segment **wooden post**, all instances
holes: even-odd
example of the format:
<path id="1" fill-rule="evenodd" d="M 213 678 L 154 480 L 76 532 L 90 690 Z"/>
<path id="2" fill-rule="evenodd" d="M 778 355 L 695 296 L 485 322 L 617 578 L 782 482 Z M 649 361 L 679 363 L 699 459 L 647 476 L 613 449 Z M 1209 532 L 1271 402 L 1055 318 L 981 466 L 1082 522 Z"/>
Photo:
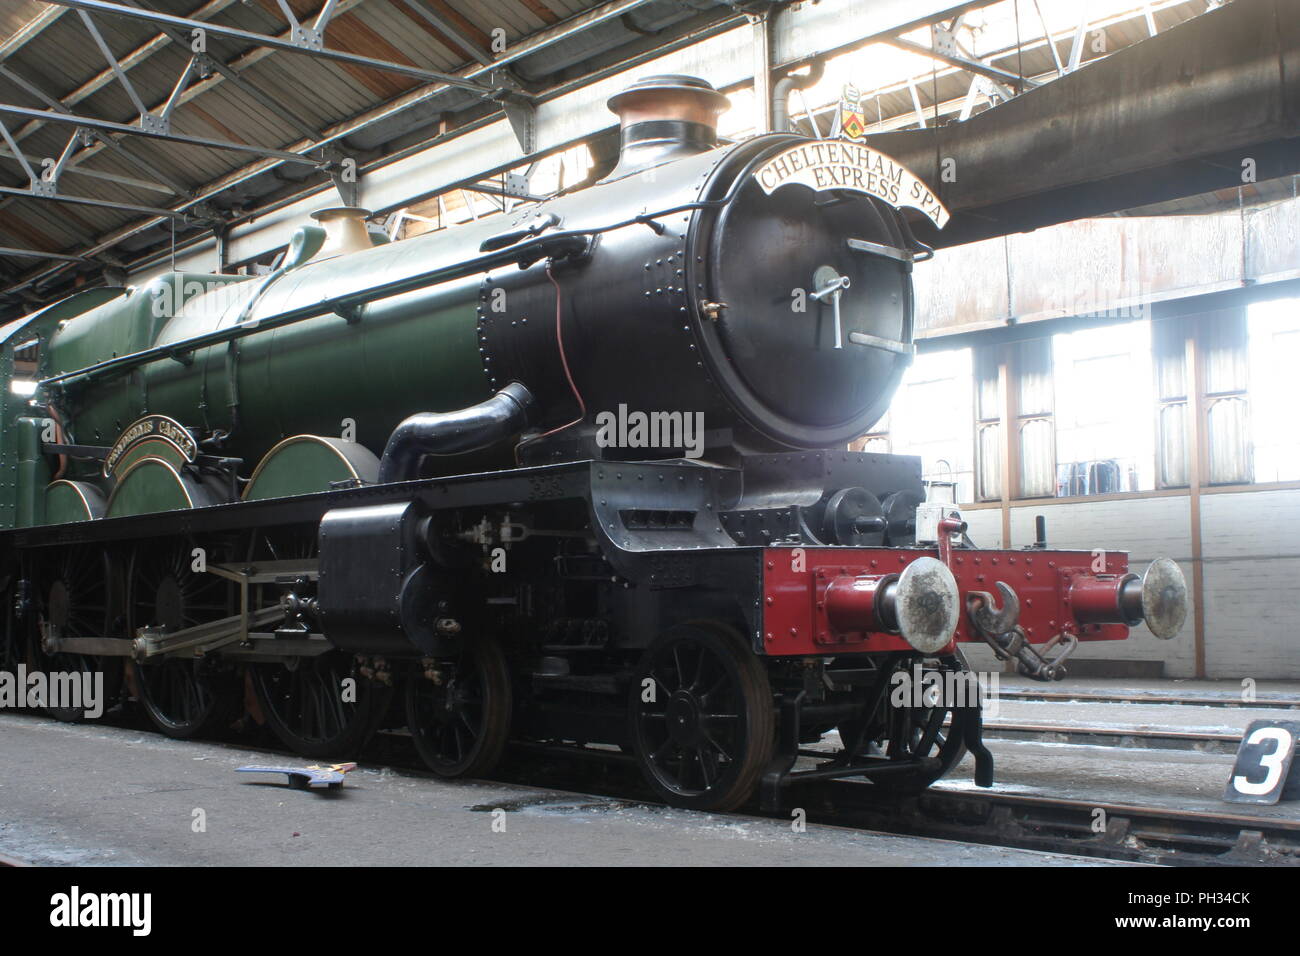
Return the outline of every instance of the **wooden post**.
<path id="1" fill-rule="evenodd" d="M 1199 344 L 1199 335 L 1202 322 L 1210 317 L 1202 316 L 1191 323 L 1185 345 L 1187 369 L 1187 406 L 1189 441 L 1188 468 L 1192 577 L 1190 599 L 1194 630 L 1195 677 L 1203 680 L 1206 676 L 1202 532 L 1201 511 L 1201 490 L 1204 477 L 1208 475 L 1208 451 L 1206 439 L 1206 415 L 1204 377 Z"/>
<path id="2" fill-rule="evenodd" d="M 1016 343 L 1006 343 L 1002 347 L 998 373 L 999 379 L 999 394 L 1002 402 L 1001 415 L 1003 428 L 1002 433 L 1002 466 L 1001 499 L 1003 548 L 1012 547 L 1010 507 L 1012 503 L 1020 494 L 1020 454 L 1018 380 L 1018 370 L 1015 358 Z"/>
<path id="3" fill-rule="evenodd" d="M 1014 342 L 1002 344 L 999 365 L 999 394 L 1002 403 L 1001 412 L 1003 426 L 1002 447 L 1001 513 L 1003 548 L 1012 547 L 1011 517 L 1011 502 L 1019 493 L 1019 454 L 1018 373 L 1015 353 L 1018 345 Z M 1003 669 L 1006 674 L 1017 674 L 1017 665 L 1013 658 L 1004 662 Z"/>

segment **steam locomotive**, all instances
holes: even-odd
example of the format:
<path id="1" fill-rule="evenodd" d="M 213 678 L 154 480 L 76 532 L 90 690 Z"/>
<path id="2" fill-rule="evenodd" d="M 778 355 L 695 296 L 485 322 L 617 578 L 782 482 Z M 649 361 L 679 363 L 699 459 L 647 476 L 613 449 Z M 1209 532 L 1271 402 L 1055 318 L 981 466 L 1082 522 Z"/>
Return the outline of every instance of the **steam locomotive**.
<path id="1" fill-rule="evenodd" d="M 377 729 L 406 727 L 427 766 L 444 777 L 488 774 L 510 743 L 629 752 L 657 794 L 678 806 L 728 810 L 760 794 L 769 805 L 805 781 L 857 775 L 893 792 L 925 788 L 971 751 L 979 784 L 991 783 L 992 761 L 980 738 L 980 703 L 937 695 L 897 700 L 899 674 L 962 675 L 961 643 L 982 640 L 1033 677 L 1056 679 L 1077 641 L 1123 639 L 1139 621 L 1163 638 L 1179 631 L 1187 600 L 1181 573 L 1165 558 L 1138 577 L 1121 551 L 975 550 L 955 507 L 926 500 L 918 458 L 846 451 L 884 412 L 914 351 L 911 268 L 931 255 L 910 230 L 908 215 L 945 223 L 943 203 L 906 169 L 863 145 L 779 133 L 718 145 L 715 123 L 727 100 L 701 79 L 655 75 L 610 99 L 622 125 L 619 163 L 598 182 L 504 216 L 386 244 L 366 230 L 364 209 L 333 208 L 298 230 L 280 266 L 264 277 L 172 273 L 135 288 L 82 291 L 0 331 L 0 579 L 5 595 L 0 668 L 101 675 L 111 693 L 135 698 L 162 732 L 184 739 L 242 718 L 269 726 L 290 749 L 312 758 L 356 753 Z M 836 730 L 839 749 L 803 750 Z"/>

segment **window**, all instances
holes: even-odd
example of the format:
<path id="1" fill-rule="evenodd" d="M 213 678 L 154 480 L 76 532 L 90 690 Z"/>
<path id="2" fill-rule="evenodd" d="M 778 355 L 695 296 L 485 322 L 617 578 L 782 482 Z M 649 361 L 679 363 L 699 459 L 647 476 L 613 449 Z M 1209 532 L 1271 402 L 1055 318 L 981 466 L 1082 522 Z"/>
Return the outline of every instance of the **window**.
<path id="1" fill-rule="evenodd" d="M 1251 429 L 1254 453 L 1254 479 L 1260 482 L 1300 480 L 1300 431 L 1295 418 L 1295 376 L 1300 364 L 1300 298 L 1253 304 L 1248 310 L 1248 340 L 1249 380 L 1251 384 Z"/>
<path id="2" fill-rule="evenodd" d="M 1145 490 L 1154 488 L 1154 440 L 1152 414 L 1153 402 L 1150 323 L 1138 321 L 1062 334 L 1053 337 L 1053 361 L 1055 382 L 1057 467 L 1056 492 L 1058 496 L 1082 495 Z"/>
<path id="3" fill-rule="evenodd" d="M 864 449 L 871 451 L 879 450 L 877 435 L 887 427 L 893 454 L 921 456 L 923 479 L 940 485 L 955 484 L 955 501 L 973 501 L 973 459 L 972 354 L 970 348 L 919 354 L 906 373 L 891 405 L 887 423 L 874 432 Z"/>
<path id="4" fill-rule="evenodd" d="M 1199 354 L 1201 395 L 1193 402 L 1203 416 L 1202 482 L 1211 486 L 1300 480 L 1300 430 L 1294 419 L 1294 380 L 1300 364 L 1300 297 L 1156 321 L 1133 321 L 1015 342 L 921 354 L 904 376 L 887 416 L 853 447 L 866 451 L 920 456 L 925 480 L 954 484 L 957 502 L 994 501 L 1002 497 L 1004 374 L 1010 376 L 1019 460 L 1013 491 L 1016 498 L 1080 496 L 1188 487 L 1190 475 L 1189 354 Z"/>

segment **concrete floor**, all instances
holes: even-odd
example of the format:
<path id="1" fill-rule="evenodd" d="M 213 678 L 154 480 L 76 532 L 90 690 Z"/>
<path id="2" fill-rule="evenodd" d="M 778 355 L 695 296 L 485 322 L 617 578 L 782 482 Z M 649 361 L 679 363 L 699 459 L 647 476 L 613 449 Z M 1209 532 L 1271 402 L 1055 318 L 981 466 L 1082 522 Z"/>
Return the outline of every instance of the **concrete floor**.
<path id="1" fill-rule="evenodd" d="M 237 774 L 234 768 L 245 764 L 308 763 L 204 742 L 176 742 L 156 734 L 100 725 L 64 725 L 36 715 L 0 714 L 0 854 L 39 864 L 104 865 L 621 865 L 801 865 L 898 866 L 921 865 L 1097 865 L 1096 860 L 812 825 L 799 834 L 785 821 L 686 812 L 511 785 L 444 781 L 420 775 L 364 767 L 350 774 L 343 790 L 326 794 L 287 789 L 277 778 Z M 206 821 L 206 832 L 193 831 L 199 809 Z M 494 832 L 493 821 L 505 820 L 505 832 Z"/>
<path id="2" fill-rule="evenodd" d="M 276 778 L 236 774 L 234 768 L 245 764 L 310 763 L 220 744 L 172 741 L 158 734 L 98 724 L 65 725 L 37 715 L 0 713 L 0 855 L 47 864 L 225 864 L 270 865 L 464 864 L 834 865 L 1073 864 L 1093 860 L 811 825 L 801 834 L 782 821 L 739 815 L 707 815 L 503 783 L 447 782 L 425 775 L 364 766 L 350 775 L 343 791 L 327 794 L 290 790 Z M 1223 812 L 1222 791 L 1233 766 L 1234 754 L 996 738 L 988 739 L 996 761 L 996 790 L 1094 801 Z M 1239 735 L 1251 721 L 1264 718 L 1300 720 L 1300 709 L 1001 699 L 990 723 L 1203 731 Z M 1062 693 L 1145 694 L 1239 701 L 1239 683 L 1077 679 L 1047 686 L 1006 675 L 1000 687 Z M 1300 820 L 1300 804 L 1285 803 L 1270 807 L 1231 805 L 1231 812 Z M 972 789 L 973 762 L 968 758 L 937 787 Z M 1256 694 L 1300 700 L 1300 682 L 1265 682 Z M 194 832 L 195 810 L 203 810 L 207 831 Z"/>

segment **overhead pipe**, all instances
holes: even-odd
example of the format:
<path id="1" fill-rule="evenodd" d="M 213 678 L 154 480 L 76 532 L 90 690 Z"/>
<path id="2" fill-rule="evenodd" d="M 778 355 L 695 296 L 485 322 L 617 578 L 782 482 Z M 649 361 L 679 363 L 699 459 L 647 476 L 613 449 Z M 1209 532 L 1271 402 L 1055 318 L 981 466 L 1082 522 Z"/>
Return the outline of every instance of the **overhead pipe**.
<path id="1" fill-rule="evenodd" d="M 788 132 L 793 130 L 790 120 L 789 98 L 794 90 L 804 90 L 814 85 L 823 78 L 825 67 L 823 60 L 819 59 L 809 63 L 810 71 L 805 75 L 788 73 L 779 80 L 773 88 L 772 119 L 772 132 Z M 819 130 L 813 129 L 814 135 L 818 134 Z"/>

